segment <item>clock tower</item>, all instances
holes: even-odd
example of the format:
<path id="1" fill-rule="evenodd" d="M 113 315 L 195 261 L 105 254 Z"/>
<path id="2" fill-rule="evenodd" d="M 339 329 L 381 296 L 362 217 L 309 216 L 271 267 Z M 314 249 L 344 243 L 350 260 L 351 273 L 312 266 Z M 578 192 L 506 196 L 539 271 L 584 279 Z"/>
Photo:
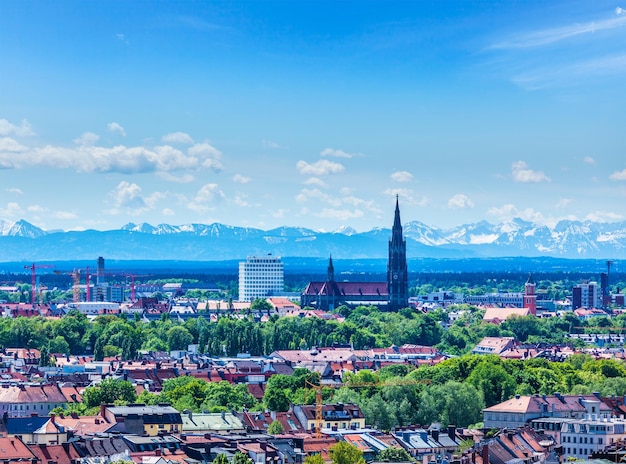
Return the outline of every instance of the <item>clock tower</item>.
<path id="1" fill-rule="evenodd" d="M 387 272 L 387 283 L 389 299 L 387 307 L 391 310 L 396 311 L 403 308 L 408 307 L 408 274 L 406 256 L 406 242 L 403 237 L 402 227 L 400 219 L 398 196 L 396 196 L 396 202 L 394 222 L 392 230 L 392 236 L 389 242 L 389 252 Z"/>

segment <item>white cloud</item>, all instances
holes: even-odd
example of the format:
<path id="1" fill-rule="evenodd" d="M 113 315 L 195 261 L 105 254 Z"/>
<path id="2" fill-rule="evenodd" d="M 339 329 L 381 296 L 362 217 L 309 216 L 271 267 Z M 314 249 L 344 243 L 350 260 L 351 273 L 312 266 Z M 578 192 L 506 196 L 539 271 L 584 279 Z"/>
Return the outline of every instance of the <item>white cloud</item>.
<path id="1" fill-rule="evenodd" d="M 302 189 L 298 195 L 295 198 L 298 203 L 302 203 L 307 202 L 312 199 L 319 200 L 329 204 L 333 206 L 337 207 L 341 205 L 341 200 L 328 194 L 323 192 L 318 189 Z"/>
<path id="2" fill-rule="evenodd" d="M 463 194 L 456 194 L 448 200 L 448 208 L 453 209 L 458 209 L 473 208 L 474 204 L 472 200 L 467 196 Z"/>
<path id="3" fill-rule="evenodd" d="M 597 222 L 605 222 L 620 221 L 624 219 L 624 215 L 618 213 L 612 212 L 598 211 L 588 213 L 585 217 L 586 220 Z"/>
<path id="4" fill-rule="evenodd" d="M 246 183 L 250 182 L 251 178 L 244 176 L 240 174 L 235 174 L 232 179 L 235 183 L 244 184 L 248 184 Z"/>
<path id="5" fill-rule="evenodd" d="M 12 218 L 17 216 L 21 214 L 22 213 L 22 209 L 21 208 L 18 204 L 14 202 L 11 202 L 7 204 L 6 208 L 0 208 L 0 217 L 10 217 Z"/>
<path id="6" fill-rule="evenodd" d="M 610 180 L 621 181 L 626 180 L 626 169 L 625 169 L 621 171 L 617 171 L 611 174 L 609 177 Z"/>
<path id="7" fill-rule="evenodd" d="M 66 220 L 78 219 L 78 216 L 76 213 L 65 211 L 57 211 L 53 213 L 53 217 L 57 219 Z"/>
<path id="8" fill-rule="evenodd" d="M 555 206 L 557 207 L 555 208 L 563 208 L 567 206 L 572 203 L 572 199 L 566 198 L 563 198 L 559 199 Z"/>
<path id="9" fill-rule="evenodd" d="M 18 153 L 27 151 L 29 148 L 21 144 L 12 138 L 8 137 L 0 137 L 0 152 L 9 152 Z"/>
<path id="10" fill-rule="evenodd" d="M 40 214 L 46 212 L 46 209 L 39 205 L 31 205 L 27 207 L 27 211 L 31 213 L 36 213 Z"/>
<path id="11" fill-rule="evenodd" d="M 110 132 L 115 133 L 124 137 L 127 135 L 125 130 L 119 123 L 115 122 L 110 122 L 112 123 L 107 124 L 107 127 Z"/>
<path id="12" fill-rule="evenodd" d="M 146 197 L 142 192 L 142 188 L 135 183 L 131 183 L 127 181 L 121 181 L 118 185 L 115 190 L 109 193 L 115 207 L 112 212 L 116 214 L 123 210 L 134 213 L 138 213 L 154 209 L 157 202 L 166 196 L 158 191 Z"/>
<path id="13" fill-rule="evenodd" d="M 237 194 L 234 199 L 235 204 L 238 206 L 242 207 L 246 207 L 250 206 L 249 202 L 247 200 L 247 195 L 243 194 Z"/>
<path id="14" fill-rule="evenodd" d="M 19 126 L 11 123 L 6 119 L 0 119 L 0 136 L 4 136 L 13 135 L 21 137 L 34 136 L 35 134 L 30 124 L 26 119 L 22 120 Z"/>
<path id="15" fill-rule="evenodd" d="M 277 219 L 279 219 L 284 218 L 289 211 L 288 209 L 282 209 L 283 208 L 273 211 L 270 212 L 271 216 Z"/>
<path id="16" fill-rule="evenodd" d="M 616 7 L 615 12 L 617 15 L 621 15 L 625 13 L 626 13 L 626 9 L 625 11 L 624 9 L 620 7 Z"/>
<path id="17" fill-rule="evenodd" d="M 536 224 L 554 226 L 558 221 L 558 219 L 553 217 L 546 217 L 541 213 L 531 208 L 526 208 L 522 210 L 518 209 L 514 204 L 506 204 L 501 207 L 492 207 L 486 213 L 497 218 L 501 221 L 508 221 L 515 218 L 519 218 Z"/>
<path id="18" fill-rule="evenodd" d="M 322 175 L 335 174 L 341 173 L 345 171 L 344 165 L 334 162 L 327 160 L 320 160 L 312 164 L 305 162 L 307 161 L 299 160 L 296 166 L 298 170 L 301 174 L 308 174 L 316 176 Z"/>
<path id="19" fill-rule="evenodd" d="M 180 175 L 175 175 L 169 172 L 159 172 L 158 175 L 165 180 L 172 182 L 179 183 L 192 183 L 196 178 L 192 175 L 187 173 Z"/>
<path id="20" fill-rule="evenodd" d="M 175 213 L 172 209 L 168 208 L 165 208 L 161 210 L 161 214 L 162 214 L 165 216 L 174 216 L 175 214 Z"/>
<path id="21" fill-rule="evenodd" d="M 262 145 L 267 148 L 278 149 L 282 147 L 277 143 L 273 141 L 267 140 L 262 140 Z"/>
<path id="22" fill-rule="evenodd" d="M 94 145 L 98 141 L 100 137 L 96 134 L 91 132 L 85 132 L 79 137 L 73 140 L 75 144 L 81 147 L 90 147 Z"/>
<path id="23" fill-rule="evenodd" d="M 532 183 L 549 182 L 552 180 L 542 172 L 529 169 L 524 161 L 518 161 L 512 164 L 512 173 L 514 181 L 520 183 Z"/>
<path id="24" fill-rule="evenodd" d="M 397 171 L 393 173 L 390 176 L 392 180 L 393 180 L 400 183 L 405 183 L 410 182 L 413 180 L 413 176 L 410 172 L 406 171 Z"/>
<path id="25" fill-rule="evenodd" d="M 188 144 L 190 145 L 194 143 L 193 139 L 189 134 L 182 132 L 175 132 L 164 135 L 162 138 L 162 141 L 168 143 Z"/>
<path id="26" fill-rule="evenodd" d="M 584 23 L 576 23 L 571 25 L 546 29 L 532 32 L 492 45 L 490 49 L 518 49 L 536 47 L 552 44 L 566 39 L 584 34 L 590 34 L 605 30 L 615 29 L 626 25 L 626 16 L 621 16 L 624 10 L 618 7 L 615 11 L 618 17 Z"/>
<path id="27" fill-rule="evenodd" d="M 11 193 L 13 193 L 19 195 L 23 195 L 23 191 L 21 189 L 17 188 L 6 188 L 5 191 Z"/>
<path id="28" fill-rule="evenodd" d="M 110 148 L 94 145 L 98 135 L 90 133 L 86 133 L 74 141 L 78 146 L 74 148 L 68 148 L 49 145 L 41 148 L 28 148 L 18 158 L 10 153 L 0 151 L 0 167 L 15 169 L 30 166 L 38 166 L 62 169 L 74 169 L 79 172 L 96 172 L 100 173 L 115 172 L 127 174 L 154 172 L 167 172 L 179 170 L 194 170 L 205 168 L 218 172 L 222 170 L 222 165 L 220 161 L 221 152 L 207 143 L 197 144 L 189 148 L 187 154 L 169 145 L 157 146 L 151 149 L 141 146 L 129 147 L 118 145 Z"/>
<path id="29" fill-rule="evenodd" d="M 306 185 L 316 185 L 322 188 L 326 188 L 328 187 L 327 183 L 322 180 L 322 179 L 315 177 L 311 177 L 309 178 L 303 182 Z"/>
<path id="30" fill-rule="evenodd" d="M 592 157 L 590 156 L 586 156 L 585 158 L 584 156 L 583 162 L 590 165 L 594 165 L 596 164 L 596 160 Z"/>
<path id="31" fill-rule="evenodd" d="M 210 183 L 201 187 L 193 199 L 188 205 L 188 208 L 197 212 L 203 213 L 213 209 L 214 207 L 213 203 L 225 198 L 224 192 L 219 188 L 217 184 Z"/>
<path id="32" fill-rule="evenodd" d="M 393 188 L 387 189 L 382 193 L 394 197 L 398 196 L 402 201 L 402 202 L 410 205 L 425 206 L 429 204 L 430 200 L 427 196 L 418 194 L 411 189 L 397 188 Z"/>
<path id="33" fill-rule="evenodd" d="M 363 156 L 360 154 L 354 154 L 348 153 L 342 150 L 330 148 L 326 148 L 320 152 L 320 156 L 325 157 L 333 157 L 349 159 L 354 157 L 357 156 Z"/>

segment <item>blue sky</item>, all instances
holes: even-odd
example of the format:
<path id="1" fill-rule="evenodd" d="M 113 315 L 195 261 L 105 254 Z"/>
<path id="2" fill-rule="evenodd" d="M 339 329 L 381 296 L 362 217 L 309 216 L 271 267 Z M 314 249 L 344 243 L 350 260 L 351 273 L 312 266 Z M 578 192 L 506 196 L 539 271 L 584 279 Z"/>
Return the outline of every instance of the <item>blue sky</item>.
<path id="1" fill-rule="evenodd" d="M 359 230 L 391 226 L 395 194 L 400 196 L 403 221 L 415 220 L 443 228 L 483 220 L 498 222 L 517 217 L 553 226 L 559 219 L 626 220 L 626 13 L 626 4 L 606 1 L 541 1 L 263 2 L 4 1 L 0 2 L 0 220 L 24 219 L 46 229 L 116 229 L 127 223 L 221 223 L 267 229 L 287 224 L 332 231 L 346 225 Z"/>

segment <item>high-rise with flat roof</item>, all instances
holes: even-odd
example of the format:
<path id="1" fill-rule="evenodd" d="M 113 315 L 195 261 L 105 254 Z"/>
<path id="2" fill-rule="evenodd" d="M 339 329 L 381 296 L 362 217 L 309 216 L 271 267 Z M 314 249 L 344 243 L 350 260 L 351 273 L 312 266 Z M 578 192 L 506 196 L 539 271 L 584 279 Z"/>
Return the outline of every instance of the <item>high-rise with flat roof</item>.
<path id="1" fill-rule="evenodd" d="M 245 301 L 249 302 L 255 299 L 268 297 L 282 294 L 284 290 L 284 266 L 280 257 L 269 255 L 265 256 L 248 256 L 246 262 L 239 262 L 239 301 Z"/>

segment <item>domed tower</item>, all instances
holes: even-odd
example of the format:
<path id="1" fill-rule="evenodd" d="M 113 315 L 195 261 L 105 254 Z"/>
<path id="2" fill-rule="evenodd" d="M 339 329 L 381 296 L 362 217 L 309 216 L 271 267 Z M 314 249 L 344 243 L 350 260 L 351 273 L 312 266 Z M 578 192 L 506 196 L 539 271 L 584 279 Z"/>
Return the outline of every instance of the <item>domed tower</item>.
<path id="1" fill-rule="evenodd" d="M 387 272 L 387 283 L 389 299 L 388 304 L 389 309 L 395 311 L 403 308 L 408 307 L 408 275 L 406 255 L 406 242 L 403 237 L 402 227 L 400 217 L 398 196 L 396 196 L 396 202 L 394 222 L 392 229 L 392 236 L 389 242 L 389 252 Z"/>

